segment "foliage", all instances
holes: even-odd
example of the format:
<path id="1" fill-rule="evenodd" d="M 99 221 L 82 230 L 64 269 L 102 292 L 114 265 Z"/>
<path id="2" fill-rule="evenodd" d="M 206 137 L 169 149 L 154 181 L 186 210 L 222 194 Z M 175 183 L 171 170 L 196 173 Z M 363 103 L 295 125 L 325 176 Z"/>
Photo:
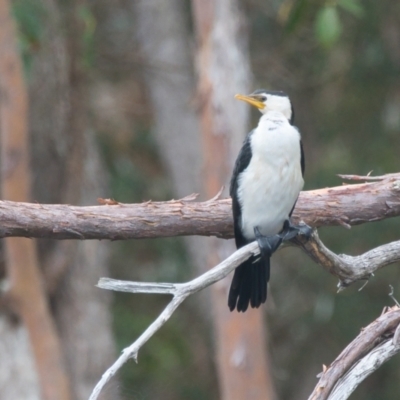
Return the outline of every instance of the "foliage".
<path id="1" fill-rule="evenodd" d="M 342 28 L 341 14 L 345 12 L 357 17 L 362 17 L 364 13 L 364 9 L 358 0 L 350 0 L 328 1 L 322 3 L 311 0 L 299 0 L 292 2 L 284 1 L 281 5 L 281 10 L 280 14 L 285 25 L 286 32 L 293 34 L 297 27 L 304 25 L 304 20 L 310 17 L 314 19 L 315 31 L 315 36 L 320 45 L 325 48 L 329 48 L 337 42 L 341 35 L 343 27 Z"/>
<path id="2" fill-rule="evenodd" d="M 19 42 L 24 62 L 25 72 L 29 74 L 29 69 L 31 65 L 32 56 L 40 46 L 40 42 L 43 32 L 43 28 L 45 25 L 46 11 L 43 5 L 40 1 L 32 0 L 14 0 L 12 3 L 12 8 L 13 14 L 17 22 L 19 34 Z"/>
<path id="3" fill-rule="evenodd" d="M 336 42 L 340 36 L 342 31 L 342 27 L 339 16 L 337 8 L 338 7 L 330 6 L 325 6 L 319 10 L 316 18 L 315 27 L 316 36 L 319 41 L 323 46 L 328 47 L 332 46 Z"/>

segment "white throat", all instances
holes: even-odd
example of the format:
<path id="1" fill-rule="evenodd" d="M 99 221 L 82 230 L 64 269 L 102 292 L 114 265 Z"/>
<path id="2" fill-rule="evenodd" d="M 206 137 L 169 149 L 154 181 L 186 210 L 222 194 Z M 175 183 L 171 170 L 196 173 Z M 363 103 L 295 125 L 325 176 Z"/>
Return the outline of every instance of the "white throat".
<path id="1" fill-rule="evenodd" d="M 286 119 L 290 121 L 290 120 L 292 116 L 292 109 L 290 101 L 288 97 L 280 96 L 269 96 L 267 100 L 265 108 L 260 111 L 264 114 L 266 114 L 273 111 L 279 112 L 284 115 Z"/>

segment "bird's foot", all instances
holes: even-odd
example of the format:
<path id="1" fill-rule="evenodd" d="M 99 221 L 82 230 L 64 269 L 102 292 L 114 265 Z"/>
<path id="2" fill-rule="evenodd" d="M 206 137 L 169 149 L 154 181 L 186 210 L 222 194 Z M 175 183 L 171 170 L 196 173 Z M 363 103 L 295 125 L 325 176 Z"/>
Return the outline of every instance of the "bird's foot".
<path id="1" fill-rule="evenodd" d="M 283 240 L 283 239 L 280 235 L 266 236 L 262 235 L 257 225 L 254 229 L 255 237 L 258 243 L 260 249 L 261 255 L 264 258 L 269 258 L 279 247 Z"/>
<path id="2" fill-rule="evenodd" d="M 298 235 L 302 235 L 303 236 L 307 239 L 311 239 L 310 238 L 314 229 L 303 222 L 301 222 L 297 225 L 293 225 L 289 219 L 284 222 L 284 224 L 281 233 L 279 234 L 284 242 L 290 240 Z"/>

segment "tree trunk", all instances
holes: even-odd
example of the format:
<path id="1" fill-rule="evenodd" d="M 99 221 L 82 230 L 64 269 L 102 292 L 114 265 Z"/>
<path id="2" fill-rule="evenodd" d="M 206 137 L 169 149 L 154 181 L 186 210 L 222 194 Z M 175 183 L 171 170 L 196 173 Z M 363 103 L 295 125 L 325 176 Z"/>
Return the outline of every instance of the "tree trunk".
<path id="1" fill-rule="evenodd" d="M 178 196 L 182 197 L 199 190 L 201 185 L 200 178 L 201 159 L 199 155 L 200 142 L 198 121 L 195 111 L 195 91 L 192 60 L 188 41 L 189 33 L 181 1 L 173 0 L 167 2 L 160 0 L 149 1 L 139 0 L 134 3 L 137 27 L 137 37 L 145 63 L 144 74 L 155 113 L 155 134 L 160 147 L 160 153 L 170 173 L 172 180 L 174 191 Z"/>
<path id="2" fill-rule="evenodd" d="M 18 238 L 10 238 L 5 240 L 5 245 L 7 277 L 9 281 L 7 296 L 11 306 L 21 319 L 27 329 L 33 354 L 42 397 L 46 400 L 70 400 L 70 389 L 62 355 L 58 334 L 48 306 L 45 288 L 39 266 L 35 242 Z M 17 201 L 30 201 L 30 175 L 28 135 L 28 120 L 27 116 L 28 104 L 27 94 L 24 82 L 21 61 L 16 49 L 16 32 L 7 2 L 3 0 L 0 4 L 1 34 L 0 46 L 2 57 L 2 61 L 0 65 L 1 89 L 1 101 L 0 105 L 2 174 L 1 188 L 3 197 Z"/>
<path id="3" fill-rule="evenodd" d="M 83 54 L 83 22 L 79 15 L 80 7 L 85 6 L 85 2 L 72 0 L 66 1 L 42 0 L 47 12 L 46 28 L 40 50 L 34 59 L 30 91 L 32 104 L 31 121 L 31 137 L 34 144 L 33 160 L 36 174 L 34 184 L 35 201 L 44 202 L 57 202 L 79 204 L 91 204 L 106 193 L 106 175 L 101 164 L 92 131 L 87 120 L 88 101 L 86 76 L 82 66 Z M 94 287 L 98 277 L 107 272 L 109 247 L 106 243 L 65 241 L 41 243 L 41 255 L 45 265 L 46 283 L 52 295 L 55 318 L 59 328 L 72 385 L 73 399 L 87 399 L 92 388 L 104 369 L 115 356 L 111 327 L 111 316 L 109 310 L 111 297 Z M 118 399 L 116 385 L 107 392 L 107 398 Z"/>
<path id="4" fill-rule="evenodd" d="M 204 163 L 203 180 L 207 196 L 211 197 L 229 180 L 235 156 L 248 126 L 248 109 L 233 100 L 235 93 L 245 93 L 249 90 L 250 72 L 245 31 L 238 3 L 225 0 L 214 1 L 192 0 L 198 40 L 197 66 L 199 75 L 198 96 L 201 101 L 201 125 L 203 144 Z M 273 399 L 272 381 L 269 372 L 262 309 L 249 311 L 244 315 L 229 312 L 227 305 L 227 291 L 232 277 L 229 277 L 213 287 L 213 301 L 214 321 L 216 328 L 217 356 L 221 393 L 221 398 L 227 400 L 244 399 Z M 208 266 L 214 266 L 234 250 L 233 243 L 212 238 L 209 242 L 208 251 Z"/>
<path id="5" fill-rule="evenodd" d="M 249 86 L 249 68 L 245 50 L 246 41 L 239 38 L 241 22 L 236 3 L 231 7 L 225 2 L 217 2 L 217 15 L 205 15 L 206 24 L 210 21 L 212 30 L 204 34 L 212 34 L 201 43 L 202 47 L 198 54 L 200 79 L 199 90 L 194 97 L 190 52 L 186 39 L 189 35 L 181 3 L 177 1 L 168 2 L 156 1 L 140 1 L 135 3 L 139 40 L 146 64 L 146 77 L 155 111 L 156 131 L 162 154 L 171 173 L 176 193 L 181 197 L 205 187 L 205 196 L 214 196 L 227 181 L 234 159 L 247 128 L 248 110 L 232 101 L 235 91 L 247 91 Z M 235 399 L 233 392 L 227 389 L 230 385 L 228 377 L 233 375 L 229 360 L 235 348 L 225 348 L 226 337 L 233 325 L 226 319 L 234 318 L 240 335 L 244 317 L 229 313 L 226 303 L 226 282 L 221 290 L 216 289 L 213 303 L 217 337 L 218 360 L 223 398 Z M 232 244 L 196 238 L 187 241 L 191 255 L 200 269 L 216 261 L 216 253 L 225 253 L 233 250 Z M 249 374 L 241 373 L 233 378 L 235 390 L 239 381 L 240 386 L 255 387 L 265 395 L 269 391 L 266 379 L 268 371 L 263 357 L 259 357 L 256 366 L 257 374 L 251 374 L 255 380 L 249 380 Z M 264 342 L 261 311 L 251 318 L 257 332 L 255 336 L 247 332 L 244 336 L 245 345 L 253 343 L 254 354 L 263 354 Z M 203 151 L 198 151 L 201 147 L 198 122 L 196 118 L 194 106 L 202 111 Z M 212 3 L 199 2 L 197 11 L 195 1 L 196 16 Z M 222 53 L 219 59 L 215 51 L 218 46 Z M 240 365 L 232 369 L 239 371 Z"/>
<path id="6" fill-rule="evenodd" d="M 155 135 L 163 162 L 168 170 L 174 194 L 179 198 L 198 192 L 203 199 L 201 172 L 203 162 L 202 158 L 199 120 L 196 111 L 198 102 L 195 96 L 196 92 L 193 61 L 193 54 L 191 50 L 189 23 L 190 16 L 185 10 L 184 3 L 178 0 L 165 1 L 161 0 L 139 0 L 134 2 L 134 12 L 136 19 L 136 36 L 144 63 L 143 72 L 154 112 L 154 127 Z M 201 237 L 185 237 L 184 240 L 193 266 L 199 271 L 203 268 L 206 260 L 204 249 L 208 240 Z M 201 325 L 206 327 L 210 325 L 209 300 L 206 294 L 200 294 L 200 301 L 196 302 L 197 310 L 197 317 L 202 320 Z M 208 375 L 215 376 L 212 370 Z"/>

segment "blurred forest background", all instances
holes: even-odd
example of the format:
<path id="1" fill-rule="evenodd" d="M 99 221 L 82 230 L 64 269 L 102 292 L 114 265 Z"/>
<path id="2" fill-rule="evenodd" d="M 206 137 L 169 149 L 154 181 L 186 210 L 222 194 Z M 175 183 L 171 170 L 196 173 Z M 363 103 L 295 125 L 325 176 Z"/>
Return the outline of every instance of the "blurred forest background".
<path id="1" fill-rule="evenodd" d="M 28 96 L 28 125 L 31 150 L 32 202 L 95 205 L 98 197 L 113 198 L 120 202 L 163 201 L 199 192 L 201 201 L 214 196 L 221 185 L 229 182 L 229 172 L 245 134 L 256 124 L 260 115 L 232 98 L 237 91 L 248 93 L 258 88 L 287 91 L 293 102 L 306 153 L 306 190 L 343 184 L 336 174 L 382 174 L 399 171 L 400 137 L 400 2 L 391 0 L 344 0 L 323 2 L 312 0 L 217 0 L 213 1 L 153 0 L 14 0 L 10 3 Z M 170 238 L 119 242 L 37 241 L 37 247 L 49 308 L 55 322 L 70 383 L 70 399 L 86 399 L 94 385 L 119 352 L 139 336 L 169 301 L 160 295 L 109 294 L 94 287 L 101 275 L 128 280 L 179 282 L 190 279 L 234 250 L 231 243 L 218 248 L 220 240 L 205 238 Z M 388 296 L 390 283 L 400 298 L 399 271 L 395 265 L 378 272 L 362 291 L 355 285 L 338 294 L 335 280 L 296 249 L 287 249 L 274 256 L 268 303 L 259 313 L 263 332 L 258 352 L 268 349 L 267 363 L 262 360 L 268 392 L 241 398 L 295 400 L 307 398 L 317 381 L 316 375 L 371 321 L 392 301 Z M 236 399 L 229 395 L 222 348 L 232 331 L 225 318 L 234 318 L 239 329 L 253 329 L 248 316 L 227 316 L 226 283 L 217 288 L 209 289 L 182 305 L 173 317 L 140 351 L 139 364 L 129 363 L 104 391 L 103 399 L 161 399 L 165 400 Z M 27 333 L 4 301 L 0 318 L 0 400 L 35 400 L 41 398 Z M 398 218 L 348 229 L 339 227 L 320 229 L 321 238 L 334 252 L 355 255 L 399 237 Z M 385 400 L 400 398 L 400 358 L 395 358 L 366 380 L 353 395 L 352 399 Z M 208 152 L 207 129 L 207 109 L 217 117 L 213 122 L 233 138 L 223 152 Z M 223 174 L 215 181 L 209 167 L 220 154 L 225 163 L 214 168 Z M 214 32 L 207 55 L 207 29 Z M 6 278 L 6 259 L 2 256 L 1 275 Z M 0 37 L 7 17 L 0 14 Z M 212 245 L 218 256 L 206 258 Z"/>

